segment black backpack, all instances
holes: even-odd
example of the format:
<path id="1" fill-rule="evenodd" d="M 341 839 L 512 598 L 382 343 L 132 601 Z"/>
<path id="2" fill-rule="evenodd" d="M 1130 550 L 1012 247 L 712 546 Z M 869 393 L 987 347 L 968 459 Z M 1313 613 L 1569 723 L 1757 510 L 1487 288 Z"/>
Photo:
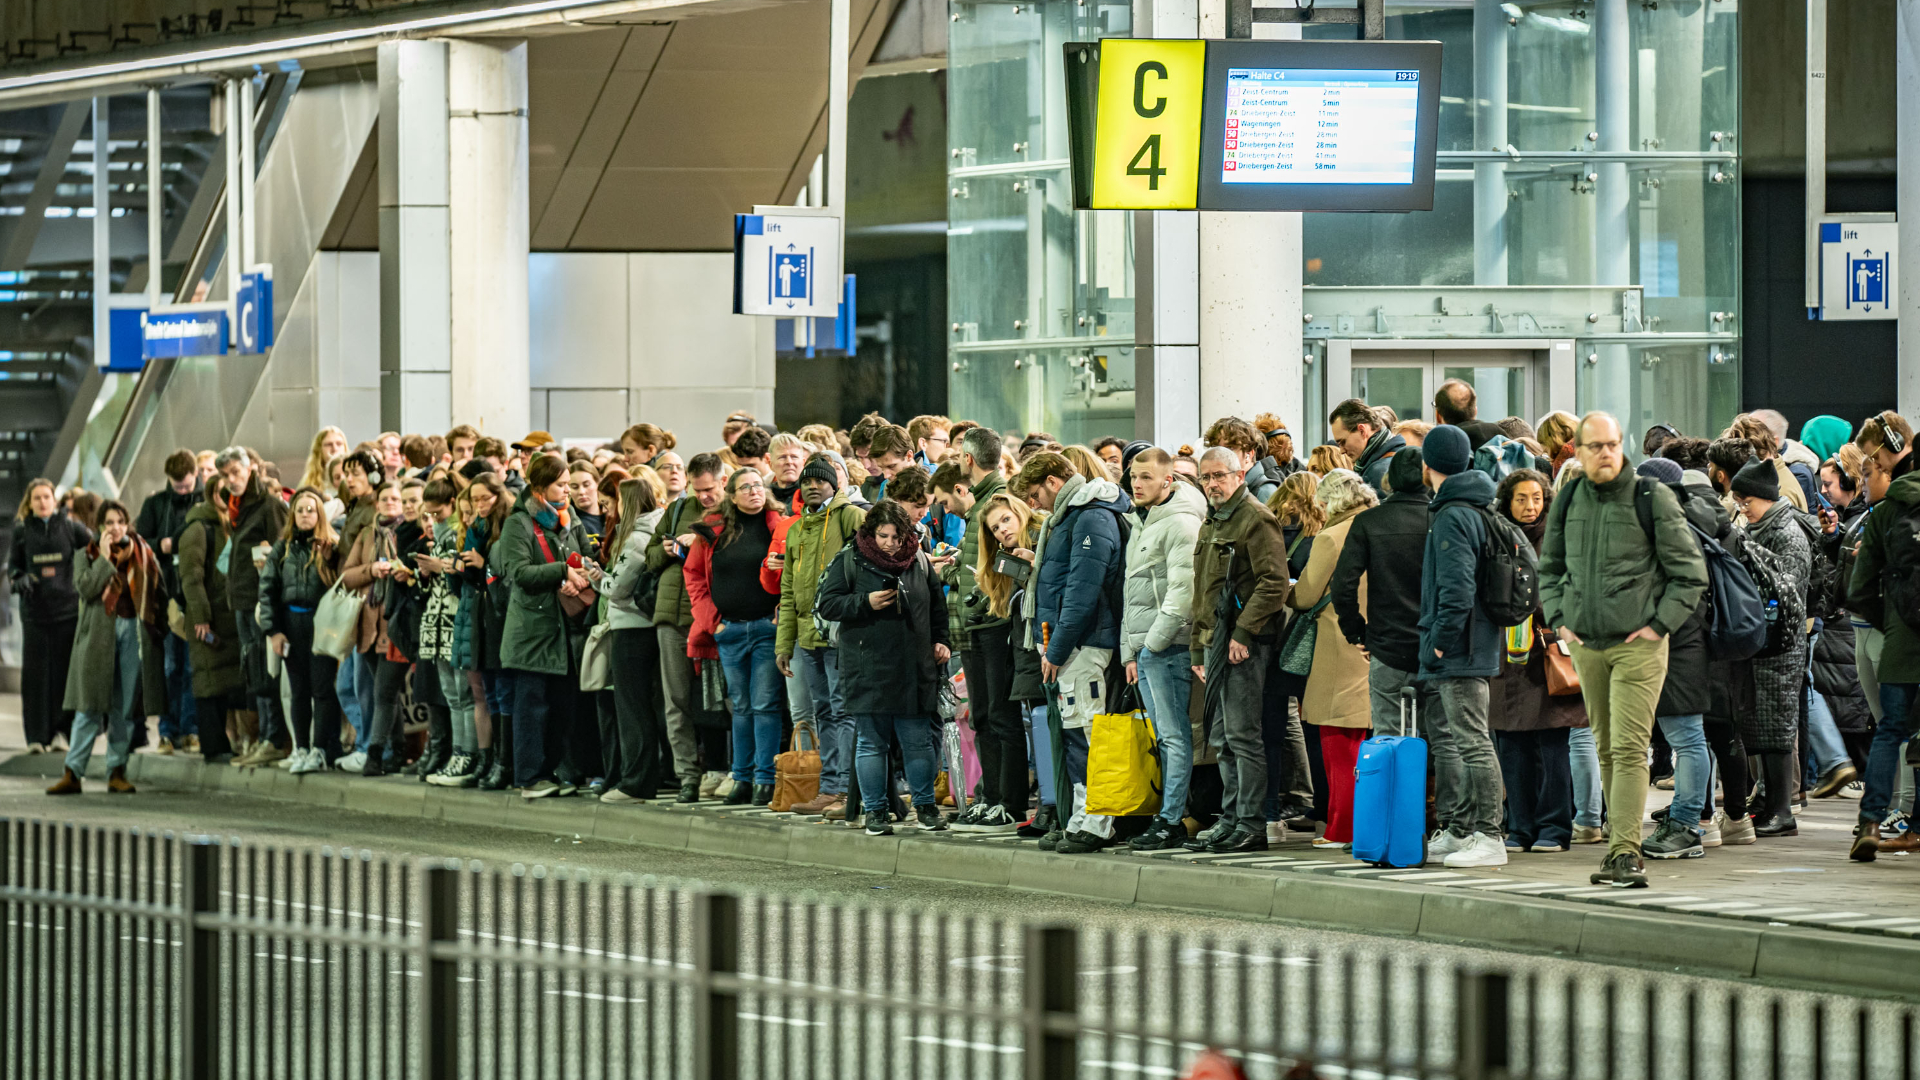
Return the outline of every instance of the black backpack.
<path id="1" fill-rule="evenodd" d="M 1700 549 L 1707 569 L 1708 588 L 1702 602 L 1707 608 L 1703 631 L 1704 644 L 1711 660 L 1744 660 L 1765 653 L 1766 648 L 1784 649 L 1783 639 L 1775 639 L 1774 628 L 1778 620 L 1768 621 L 1768 604 L 1746 563 L 1689 520 L 1688 527 Z M 1650 544 L 1656 538 L 1652 507 L 1652 485 L 1659 482 L 1647 477 L 1636 481 L 1635 513 Z M 1684 513 L 1686 494 L 1679 485 L 1668 485 L 1682 503 Z"/>
<path id="2" fill-rule="evenodd" d="M 1479 554 L 1477 568 L 1478 601 L 1488 617 L 1501 627 L 1517 626 L 1535 613 L 1540 603 L 1539 580 L 1536 553 L 1525 535 L 1517 525 L 1488 507 L 1476 506 L 1475 510 L 1485 524 L 1487 536 Z"/>
<path id="3" fill-rule="evenodd" d="M 1899 513 L 1888 525 L 1884 533 L 1886 551 L 1882 577 L 1882 596 L 1886 614 L 1893 615 L 1910 628 L 1920 627 L 1920 506 L 1892 502 L 1887 509 L 1898 509 Z M 1883 512 L 1876 508 L 1869 513 Z"/>

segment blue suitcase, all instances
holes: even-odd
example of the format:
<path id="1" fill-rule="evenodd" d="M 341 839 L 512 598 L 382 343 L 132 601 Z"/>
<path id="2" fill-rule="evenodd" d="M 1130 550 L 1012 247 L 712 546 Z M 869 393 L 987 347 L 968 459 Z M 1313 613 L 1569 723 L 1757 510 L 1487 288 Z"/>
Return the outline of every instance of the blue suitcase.
<path id="1" fill-rule="evenodd" d="M 1410 868 L 1422 865 L 1426 859 L 1426 811 L 1428 744 L 1411 733 L 1417 729 L 1417 693 L 1411 686 L 1401 691 L 1401 734 L 1376 736 L 1362 743 L 1356 767 L 1352 853 L 1355 859 L 1378 866 Z"/>

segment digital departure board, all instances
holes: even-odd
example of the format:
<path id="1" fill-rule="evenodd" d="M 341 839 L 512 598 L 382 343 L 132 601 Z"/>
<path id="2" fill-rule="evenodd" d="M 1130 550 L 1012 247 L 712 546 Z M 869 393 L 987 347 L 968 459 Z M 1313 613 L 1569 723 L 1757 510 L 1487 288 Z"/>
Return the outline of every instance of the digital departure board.
<path id="1" fill-rule="evenodd" d="M 1221 182 L 1227 184 L 1409 184 L 1413 183 L 1420 73 L 1416 70 L 1230 68 L 1227 73 Z"/>

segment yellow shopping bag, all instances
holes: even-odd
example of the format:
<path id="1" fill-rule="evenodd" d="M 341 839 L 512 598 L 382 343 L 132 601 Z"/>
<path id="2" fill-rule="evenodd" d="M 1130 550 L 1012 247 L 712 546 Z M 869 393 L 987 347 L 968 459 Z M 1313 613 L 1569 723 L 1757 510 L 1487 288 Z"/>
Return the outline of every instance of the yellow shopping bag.
<path id="1" fill-rule="evenodd" d="M 1155 815 L 1161 807 L 1162 781 L 1153 724 L 1142 710 L 1094 715 L 1089 730 L 1086 813 L 1107 816 Z"/>

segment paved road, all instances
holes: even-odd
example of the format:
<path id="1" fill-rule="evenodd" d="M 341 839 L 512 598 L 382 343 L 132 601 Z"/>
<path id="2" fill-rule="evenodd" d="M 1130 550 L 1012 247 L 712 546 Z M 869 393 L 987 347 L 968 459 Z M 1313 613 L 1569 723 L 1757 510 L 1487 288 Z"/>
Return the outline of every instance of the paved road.
<path id="1" fill-rule="evenodd" d="M 281 801 L 149 791 L 128 799 L 94 795 L 52 802 L 32 780 L 0 776 L 0 817 L 57 817 L 85 824 L 214 833 L 303 851 L 325 844 L 406 858 L 449 857 L 552 870 L 505 878 L 462 896 L 462 918 L 487 930 L 470 942 L 550 946 L 538 956 L 688 964 L 687 904 L 662 892 L 597 892 L 598 883 L 623 875 L 649 875 L 755 892 L 744 910 L 743 966 L 774 992 L 749 996 L 742 1007 L 750 1075 L 988 1077 L 1016 1067 L 1021 1037 L 1017 1024 L 941 1019 L 939 1008 L 963 1003 L 1011 1008 L 1021 1000 L 1021 922 L 1067 922 L 1081 928 L 1080 1014 L 1098 1030 L 1080 1046 L 1083 1075 L 1172 1077 L 1207 1042 L 1246 1045 L 1255 1075 L 1279 1076 L 1295 1057 L 1388 1056 L 1407 1074 L 1452 1055 L 1453 968 L 1495 965 L 1522 978 L 1516 992 L 1535 1003 L 1522 1024 L 1521 1053 L 1539 1053 L 1544 1076 L 1561 1076 L 1570 1057 L 1579 1075 L 1601 1075 L 1609 1045 L 1620 1075 L 1684 1075 L 1679 1057 L 1644 1057 L 1644 1031 L 1679 1032 L 1691 995 L 1697 1038 L 1672 1041 L 1717 1064 L 1729 1061 L 1728 1015 L 1737 1010 L 1746 1062 L 1770 1056 L 1763 1016 L 1774 994 L 1724 980 L 1669 978 L 1548 958 L 1508 956 L 1424 942 L 1305 930 L 986 887 L 800 867 L 600 843 L 584 838 L 331 811 Z M 463 1044 L 463 1075 L 686 1075 L 692 997 L 659 984 L 587 974 L 529 975 L 486 964 L 463 966 L 459 992 L 469 1028 L 490 1036 Z M 264 1010 L 270 982 L 338 1017 L 325 1026 L 263 1013 L 234 1024 L 234 1072 L 266 1075 L 269 1063 L 296 1055 L 321 1076 L 375 1074 L 384 1059 L 394 1075 L 412 1038 L 405 1007 L 411 962 L 281 939 L 237 948 L 223 970 Z M 1783 993 L 1785 1076 L 1808 1075 L 1814 1005 L 1828 1009 L 1833 1075 L 1851 1075 L 1853 1002 Z M 228 893 L 237 910 L 306 918 L 303 868 L 291 877 L 240 879 Z M 384 926 L 355 918 L 366 894 L 338 882 L 320 918 L 345 931 Z M 857 1013 L 849 995 L 858 989 L 928 1009 Z M 1863 1014 L 1876 1039 L 1893 1040 L 1895 1012 L 1874 1003 Z M 1106 1036 L 1108 1020 L 1162 1029 L 1160 1037 Z M 363 1009 L 341 1008 L 361 982 L 386 989 Z"/>

